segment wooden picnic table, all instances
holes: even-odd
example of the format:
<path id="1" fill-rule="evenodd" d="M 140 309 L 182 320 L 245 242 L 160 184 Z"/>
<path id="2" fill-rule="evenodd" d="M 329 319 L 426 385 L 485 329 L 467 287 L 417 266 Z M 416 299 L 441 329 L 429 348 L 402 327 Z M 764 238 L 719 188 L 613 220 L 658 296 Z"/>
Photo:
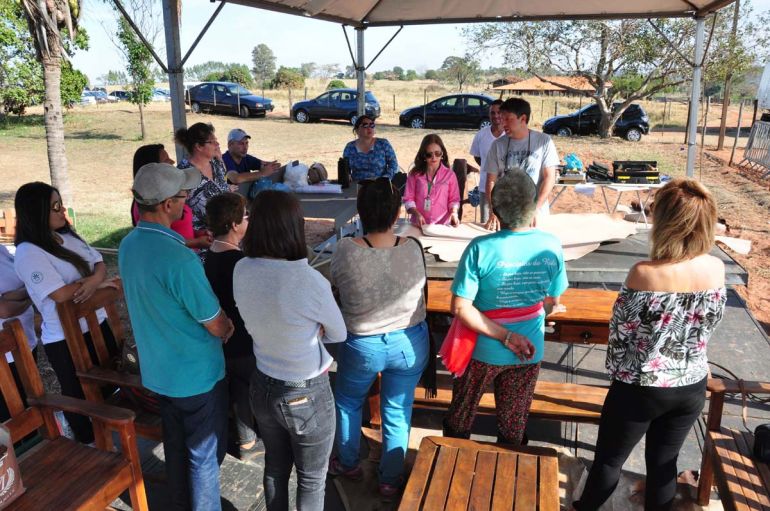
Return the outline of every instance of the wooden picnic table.
<path id="1" fill-rule="evenodd" d="M 558 459 L 556 451 L 551 448 L 510 446 L 477 441 L 430 436 L 422 440 L 412 471 L 399 506 L 399 511 L 468 510 L 482 510 L 551 511 L 559 509 Z"/>
<path id="2" fill-rule="evenodd" d="M 580 289 L 568 288 L 561 297 L 561 302 L 566 308 L 565 312 L 549 314 L 546 321 L 554 323 L 553 330 L 546 333 L 546 340 L 569 343 L 598 344 L 606 344 L 609 333 L 609 322 L 612 312 L 612 308 L 617 297 L 617 292 L 597 289 Z M 451 314 L 450 306 L 452 295 L 450 288 L 452 281 L 428 280 L 428 301 L 427 308 L 428 312 Z"/>

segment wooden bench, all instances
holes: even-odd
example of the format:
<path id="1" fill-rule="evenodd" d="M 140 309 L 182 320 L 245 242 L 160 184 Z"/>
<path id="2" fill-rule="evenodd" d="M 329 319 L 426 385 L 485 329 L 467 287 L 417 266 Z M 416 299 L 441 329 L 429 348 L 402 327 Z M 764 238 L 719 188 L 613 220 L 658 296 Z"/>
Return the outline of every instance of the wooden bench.
<path id="1" fill-rule="evenodd" d="M 17 442 L 34 431 L 38 432 L 46 439 L 19 457 L 19 472 L 26 492 L 11 504 L 8 510 L 81 510 L 104 509 L 125 491 L 129 489 L 132 510 L 144 511 L 148 509 L 133 420 L 135 415 L 128 410 L 58 395 L 44 394 L 42 381 L 20 322 L 16 319 L 6 322 L 0 332 L 0 387 L 11 416 L 5 425 L 11 433 L 12 442 Z M 109 428 L 119 432 L 122 449 L 121 453 L 86 446 L 61 436 L 53 413 L 56 409 L 90 416 L 95 429 Z M 26 394 L 29 406 L 25 406 L 13 375 L 4 355 L 11 352 Z M 10 480 L 3 480 L 4 485 L 10 484 Z"/>
<path id="2" fill-rule="evenodd" d="M 15 236 L 15 223 L 16 225 L 15 212 L 13 209 L 8 209 L 0 211 L 0 242 L 7 243 L 12 243 Z"/>
<path id="3" fill-rule="evenodd" d="M 539 447 L 522 447 L 441 437 L 426 437 L 422 441 L 399 507 L 399 511 L 469 510 L 555 511 L 559 509 L 558 460 L 556 450 Z"/>
<path id="4" fill-rule="evenodd" d="M 606 344 L 609 336 L 609 322 L 613 305 L 618 293 L 612 291 L 576 289 L 568 289 L 561 299 L 567 310 L 561 313 L 549 315 L 546 322 L 553 323 L 551 332 L 546 334 L 546 340 L 554 342 L 589 344 Z M 606 385 L 591 385 L 572 383 L 563 383 L 538 380 L 529 416 L 543 419 L 598 424 L 601 416 L 601 411 L 608 389 Z M 452 390 L 452 378 L 447 374 L 438 374 L 438 395 L 433 398 L 426 397 L 424 388 L 418 386 L 415 392 L 414 409 L 447 410 L 451 402 Z M 451 300 L 450 281 L 439 281 L 429 280 L 428 312 L 449 314 Z M 373 386 L 369 399 L 370 425 L 377 430 L 381 425 L 378 379 Z M 483 394 L 478 410 L 479 415 L 492 415 L 496 413 L 494 394 L 490 388 Z"/>
<path id="5" fill-rule="evenodd" d="M 705 444 L 704 449 L 698 491 L 698 503 L 703 506 L 708 504 L 712 484 L 715 480 L 724 509 L 728 511 L 770 510 L 770 466 L 766 463 L 754 459 L 752 453 L 754 438 L 750 432 L 722 427 L 721 423 L 725 394 L 745 392 L 751 394 L 770 393 L 770 383 L 750 382 L 738 382 L 733 380 L 709 379 L 708 386 L 710 397 Z"/>
<path id="6" fill-rule="evenodd" d="M 104 288 L 96 291 L 93 296 L 86 301 L 78 304 L 71 300 L 57 304 L 57 309 L 70 353 L 86 399 L 95 402 L 105 402 L 102 388 L 143 389 L 140 376 L 117 371 L 115 361 L 109 355 L 95 312 L 102 307 L 106 310 L 108 323 L 120 350 L 125 340 L 124 331 L 118 311 L 118 305 L 122 300 L 122 289 Z M 157 441 L 163 441 L 161 417 L 144 409 L 125 397 L 122 392 L 116 392 L 108 399 L 108 403 L 132 410 L 136 416 L 135 424 L 137 435 Z M 84 318 L 87 322 L 98 360 L 96 365 L 90 355 L 79 325 L 79 318 Z M 108 434 L 107 438 L 97 440 L 110 446 L 111 438 Z M 120 287 L 120 279 L 117 283 Z"/>

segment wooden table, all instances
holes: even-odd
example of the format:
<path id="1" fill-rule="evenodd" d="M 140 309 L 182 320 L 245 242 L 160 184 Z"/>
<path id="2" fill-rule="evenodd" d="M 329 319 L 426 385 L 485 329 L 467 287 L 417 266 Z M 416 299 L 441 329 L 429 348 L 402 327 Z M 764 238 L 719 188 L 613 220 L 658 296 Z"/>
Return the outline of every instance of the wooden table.
<path id="1" fill-rule="evenodd" d="M 553 322 L 552 328 L 547 330 L 546 340 L 558 342 L 592 344 L 606 344 L 609 333 L 609 323 L 613 305 L 617 296 L 617 292 L 613 291 L 590 289 L 578 289 L 568 288 L 561 297 L 561 303 L 567 308 L 565 312 L 552 314 L 547 317 L 547 322 Z M 428 312 L 451 314 L 451 300 L 452 296 L 450 288 L 452 281 L 446 281 L 428 280 L 428 301 L 427 308 Z"/>
<path id="2" fill-rule="evenodd" d="M 426 437 L 422 441 L 398 511 L 479 510 L 553 511 L 559 509 L 558 459 L 556 451 L 548 448 L 532 447 L 517 447 L 467 440 L 439 437 Z"/>

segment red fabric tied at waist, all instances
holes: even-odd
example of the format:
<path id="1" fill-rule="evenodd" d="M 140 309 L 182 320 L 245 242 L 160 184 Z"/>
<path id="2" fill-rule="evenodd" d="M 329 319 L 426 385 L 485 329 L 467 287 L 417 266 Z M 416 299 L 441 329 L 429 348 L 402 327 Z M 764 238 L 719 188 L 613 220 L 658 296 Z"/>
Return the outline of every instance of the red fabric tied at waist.
<path id="1" fill-rule="evenodd" d="M 456 377 L 462 376 L 470 362 L 478 337 L 478 333 L 464 325 L 458 318 L 454 317 L 446 336 L 439 351 L 444 366 Z M 543 310 L 543 303 L 539 302 L 531 306 L 516 308 L 495 309 L 482 312 L 486 317 L 499 324 L 506 324 L 527 321 L 539 316 Z"/>

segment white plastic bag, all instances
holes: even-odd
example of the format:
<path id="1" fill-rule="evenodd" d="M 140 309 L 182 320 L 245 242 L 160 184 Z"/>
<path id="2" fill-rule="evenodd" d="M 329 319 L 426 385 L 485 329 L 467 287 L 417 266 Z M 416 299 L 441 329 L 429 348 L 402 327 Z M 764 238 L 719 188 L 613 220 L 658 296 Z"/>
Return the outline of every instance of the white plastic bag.
<path id="1" fill-rule="evenodd" d="M 295 160 L 287 164 L 284 176 L 284 184 L 292 188 L 295 188 L 300 186 L 304 186 L 308 184 L 308 168 L 306 165 L 302 164 Z"/>

